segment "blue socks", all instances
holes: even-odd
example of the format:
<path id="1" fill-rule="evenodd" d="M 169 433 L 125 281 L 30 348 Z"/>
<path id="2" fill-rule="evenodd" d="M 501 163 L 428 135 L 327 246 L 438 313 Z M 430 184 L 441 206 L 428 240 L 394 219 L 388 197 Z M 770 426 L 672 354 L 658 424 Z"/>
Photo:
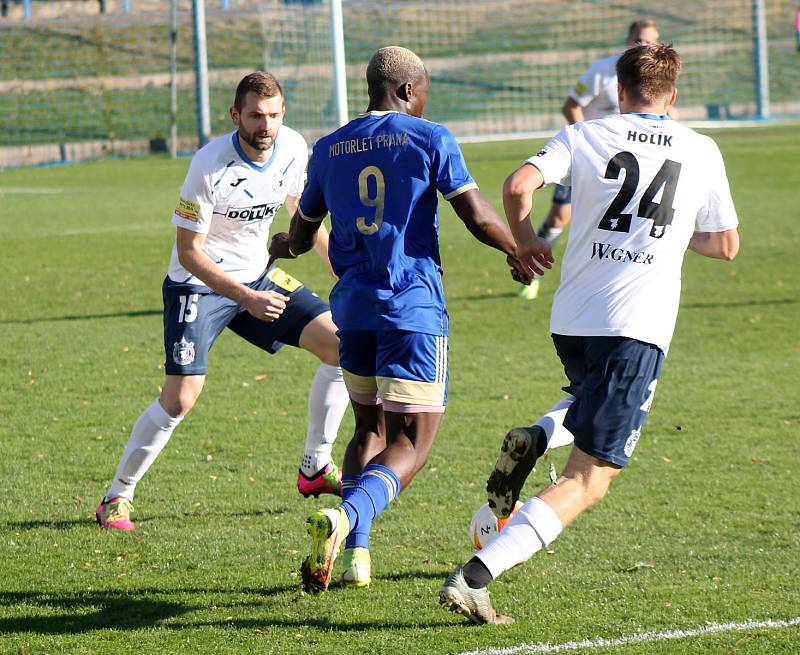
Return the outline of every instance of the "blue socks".
<path id="1" fill-rule="evenodd" d="M 369 532 L 360 532 L 354 529 L 351 523 L 351 529 L 345 541 L 345 548 L 350 549 L 358 547 L 364 548 L 368 548 L 369 538 Z M 358 483 L 361 479 L 361 475 L 356 475 L 345 473 L 342 477 L 342 500 L 347 500 Z"/>
<path id="2" fill-rule="evenodd" d="M 350 531 L 345 543 L 345 548 L 352 548 L 357 547 L 368 548 L 369 542 L 369 535 L 373 519 L 388 506 L 393 499 L 397 497 L 401 490 L 400 481 L 393 471 L 387 467 L 381 465 L 369 464 L 363 471 L 361 477 L 348 475 L 343 477 L 343 499 L 341 506 L 347 514 L 350 524 Z M 351 486 L 356 479 L 355 486 Z"/>

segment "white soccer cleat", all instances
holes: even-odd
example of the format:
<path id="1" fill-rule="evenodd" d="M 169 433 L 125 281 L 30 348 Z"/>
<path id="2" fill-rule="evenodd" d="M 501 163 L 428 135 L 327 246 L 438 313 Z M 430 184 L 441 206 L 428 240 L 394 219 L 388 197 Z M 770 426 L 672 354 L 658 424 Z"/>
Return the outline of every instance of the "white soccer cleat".
<path id="1" fill-rule="evenodd" d="M 477 624 L 509 624 L 514 622 L 512 617 L 499 614 L 492 607 L 488 591 L 486 587 L 475 589 L 471 588 L 464 579 L 462 566 L 458 566 L 447 578 L 439 592 L 439 603 L 451 611 L 461 614 Z"/>

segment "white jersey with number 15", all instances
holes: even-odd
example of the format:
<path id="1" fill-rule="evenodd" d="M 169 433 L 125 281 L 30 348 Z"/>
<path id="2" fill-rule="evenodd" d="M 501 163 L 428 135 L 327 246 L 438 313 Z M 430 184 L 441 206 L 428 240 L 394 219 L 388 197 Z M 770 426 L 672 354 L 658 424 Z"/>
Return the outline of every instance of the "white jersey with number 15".
<path id="1" fill-rule="evenodd" d="M 624 114 L 564 127 L 537 155 L 527 160 L 541 171 L 546 184 L 556 183 L 572 187 L 572 223 L 562 266 L 560 285 L 552 303 L 551 333 L 580 336 L 624 336 L 656 345 L 666 352 L 673 332 L 678 310 L 683 256 L 694 231 L 719 232 L 735 228 L 738 223 L 721 154 L 713 140 L 660 115 Z"/>

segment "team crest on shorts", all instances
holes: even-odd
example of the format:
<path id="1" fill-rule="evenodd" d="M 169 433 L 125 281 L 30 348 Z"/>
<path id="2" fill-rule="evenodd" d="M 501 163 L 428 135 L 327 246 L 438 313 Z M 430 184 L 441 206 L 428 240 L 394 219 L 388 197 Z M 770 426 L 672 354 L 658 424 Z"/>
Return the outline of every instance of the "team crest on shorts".
<path id="1" fill-rule="evenodd" d="M 637 444 L 641 434 L 641 428 L 632 430 L 630 435 L 626 442 L 624 449 L 624 452 L 627 457 L 631 457 L 632 454 Z"/>
<path id="2" fill-rule="evenodd" d="M 186 341 L 184 337 L 182 337 L 181 342 L 174 342 L 173 353 L 173 359 L 176 364 L 180 366 L 185 366 L 191 364 L 195 358 L 195 351 L 194 342 Z"/>

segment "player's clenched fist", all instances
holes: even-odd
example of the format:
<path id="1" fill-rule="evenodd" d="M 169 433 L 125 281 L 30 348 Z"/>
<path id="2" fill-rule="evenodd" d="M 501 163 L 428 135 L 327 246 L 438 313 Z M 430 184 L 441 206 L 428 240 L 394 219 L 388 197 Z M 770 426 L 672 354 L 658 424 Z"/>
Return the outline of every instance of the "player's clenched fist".
<path id="1" fill-rule="evenodd" d="M 285 309 L 290 298 L 274 291 L 255 291 L 245 304 L 244 306 L 251 315 L 266 322 L 271 322 L 279 318 Z"/>

